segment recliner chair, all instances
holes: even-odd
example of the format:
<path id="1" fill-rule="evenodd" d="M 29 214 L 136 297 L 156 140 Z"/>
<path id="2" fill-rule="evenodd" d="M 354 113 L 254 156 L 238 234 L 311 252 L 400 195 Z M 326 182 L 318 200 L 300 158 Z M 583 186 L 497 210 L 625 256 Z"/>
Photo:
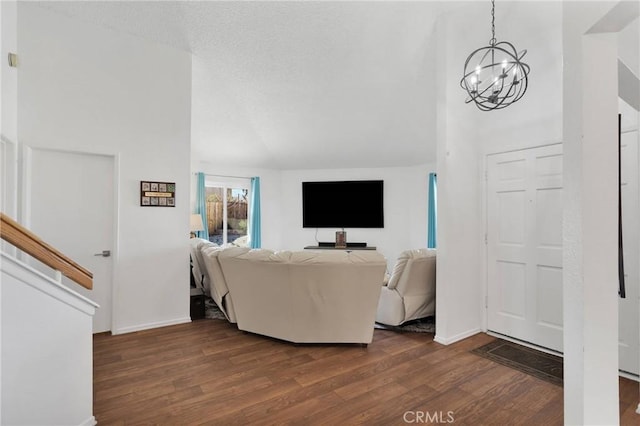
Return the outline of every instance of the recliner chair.
<path id="1" fill-rule="evenodd" d="M 388 282 L 382 287 L 376 317 L 376 322 L 388 325 L 397 326 L 409 321 L 435 315 L 436 253 L 436 249 L 416 249 L 402 252 L 398 258 Z"/>

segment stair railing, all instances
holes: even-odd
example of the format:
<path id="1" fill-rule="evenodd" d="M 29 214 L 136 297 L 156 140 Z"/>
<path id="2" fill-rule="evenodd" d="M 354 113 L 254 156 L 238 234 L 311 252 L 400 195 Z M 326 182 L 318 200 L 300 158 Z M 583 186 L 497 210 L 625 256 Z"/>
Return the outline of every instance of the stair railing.
<path id="1" fill-rule="evenodd" d="M 59 274 L 63 275 L 84 287 L 91 290 L 93 286 L 93 274 L 50 245 L 45 242 L 36 235 L 5 214 L 0 212 L 0 237 L 20 250 L 30 255 L 46 265 L 52 268 Z"/>

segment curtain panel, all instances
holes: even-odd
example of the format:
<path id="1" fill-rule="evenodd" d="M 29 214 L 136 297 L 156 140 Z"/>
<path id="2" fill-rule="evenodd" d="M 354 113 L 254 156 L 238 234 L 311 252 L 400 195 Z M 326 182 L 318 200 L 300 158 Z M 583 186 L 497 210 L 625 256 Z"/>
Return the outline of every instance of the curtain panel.
<path id="1" fill-rule="evenodd" d="M 196 232 L 196 237 L 204 239 L 209 240 L 208 223 L 206 208 L 205 176 L 205 174 L 200 171 L 197 175 L 197 182 L 196 205 L 196 213 L 202 215 L 203 226 L 204 230 Z"/>
<path id="2" fill-rule="evenodd" d="M 429 173 L 429 177 L 428 186 L 429 190 L 428 197 L 428 229 L 427 248 L 436 248 L 437 232 L 437 173 Z"/>
<path id="3" fill-rule="evenodd" d="M 249 220 L 249 242 L 251 248 L 261 248 L 261 224 L 260 201 L 260 177 L 252 177 L 251 180 L 250 207 Z"/>

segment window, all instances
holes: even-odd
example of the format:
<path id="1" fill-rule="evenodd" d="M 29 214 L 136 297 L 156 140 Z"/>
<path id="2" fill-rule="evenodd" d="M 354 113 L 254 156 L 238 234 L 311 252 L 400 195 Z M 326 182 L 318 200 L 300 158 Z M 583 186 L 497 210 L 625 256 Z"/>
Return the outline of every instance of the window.
<path id="1" fill-rule="evenodd" d="M 206 181 L 205 185 L 207 220 L 208 220 L 209 240 L 220 245 L 234 242 L 241 245 L 246 245 L 248 229 L 249 199 L 250 182 L 243 179 L 234 180 L 228 181 Z"/>

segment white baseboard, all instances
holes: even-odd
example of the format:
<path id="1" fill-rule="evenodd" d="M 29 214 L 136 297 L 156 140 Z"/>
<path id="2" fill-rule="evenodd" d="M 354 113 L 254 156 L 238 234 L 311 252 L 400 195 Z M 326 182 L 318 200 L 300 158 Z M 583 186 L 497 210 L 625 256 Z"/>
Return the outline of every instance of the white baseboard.
<path id="1" fill-rule="evenodd" d="M 139 331 L 156 328 L 174 325 L 192 322 L 190 317 L 188 317 L 171 320 L 163 321 L 144 324 L 139 325 L 120 328 L 111 331 L 112 335 L 124 334 Z"/>
<path id="2" fill-rule="evenodd" d="M 475 328 L 458 334 L 447 338 L 444 338 L 436 334 L 434 341 L 441 344 L 445 345 L 449 345 L 456 342 L 464 339 L 479 333 L 483 331 L 479 328 Z"/>
<path id="3" fill-rule="evenodd" d="M 95 416 L 92 416 L 90 417 L 78 425 L 81 426 L 95 426 L 97 423 Z"/>
<path id="4" fill-rule="evenodd" d="M 640 377 L 637 375 L 621 370 L 619 370 L 619 376 L 631 380 L 638 382 L 640 382 Z"/>

